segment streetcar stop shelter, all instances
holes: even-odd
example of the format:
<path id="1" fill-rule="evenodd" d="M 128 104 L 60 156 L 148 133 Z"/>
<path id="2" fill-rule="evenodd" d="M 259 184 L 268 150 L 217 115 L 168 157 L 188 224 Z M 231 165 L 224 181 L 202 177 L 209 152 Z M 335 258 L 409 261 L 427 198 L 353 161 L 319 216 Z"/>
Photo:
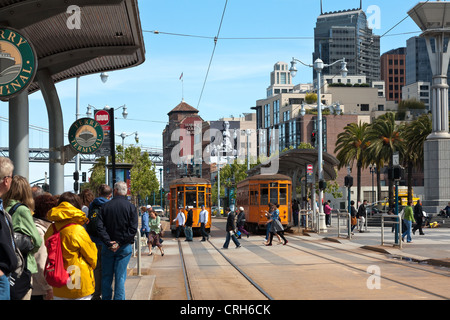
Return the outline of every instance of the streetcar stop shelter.
<path id="1" fill-rule="evenodd" d="M 47 0 L 43 1 L 29 0 L 0 0 L 0 100 L 9 102 L 9 155 L 15 166 L 15 173 L 28 178 L 29 174 L 28 152 L 29 148 L 29 110 L 28 95 L 40 89 L 47 108 L 49 124 L 49 152 L 50 193 L 57 194 L 64 192 L 64 164 L 69 156 L 73 158 L 74 154 L 68 154 L 64 144 L 63 114 L 55 83 L 69 79 L 87 75 L 133 67 L 142 64 L 145 60 L 145 50 L 137 0 Z M 28 47 L 28 51 L 21 50 Z"/>
<path id="2" fill-rule="evenodd" d="M 312 166 L 312 181 L 318 181 L 318 172 L 317 168 L 318 164 L 318 151 L 315 149 L 292 149 L 283 152 L 266 162 L 252 168 L 248 172 L 249 176 L 264 174 L 264 171 L 271 175 L 271 171 L 276 171 L 276 173 L 286 175 L 292 178 L 292 183 L 293 197 L 294 199 L 296 188 L 300 182 L 301 179 L 307 175 L 308 170 L 308 166 Z M 339 165 L 339 161 L 329 153 L 323 152 L 323 175 L 325 181 L 335 180 L 337 176 L 337 166 Z"/>

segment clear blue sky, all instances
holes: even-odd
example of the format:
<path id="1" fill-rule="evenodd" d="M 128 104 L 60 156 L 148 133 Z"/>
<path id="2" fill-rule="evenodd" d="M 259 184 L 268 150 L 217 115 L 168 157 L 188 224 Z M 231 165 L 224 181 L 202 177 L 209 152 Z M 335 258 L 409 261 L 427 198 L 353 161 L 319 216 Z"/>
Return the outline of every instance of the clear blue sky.
<path id="1" fill-rule="evenodd" d="M 312 64 L 313 38 L 316 19 L 320 12 L 320 0 L 229 0 L 223 18 L 218 41 L 202 96 L 201 92 L 214 47 L 213 37 L 217 35 L 226 0 L 138 0 L 146 52 L 146 62 L 138 67 L 109 73 L 108 83 L 103 84 L 97 74 L 80 78 L 80 113 L 85 114 L 88 103 L 102 109 L 106 105 L 117 107 L 125 104 L 128 108 L 128 120 L 122 120 L 120 112 L 115 113 L 120 117 L 116 121 L 116 134 L 138 131 L 140 138 L 139 145 L 145 147 L 162 147 L 162 132 L 168 119 L 167 113 L 182 101 L 182 82 L 178 79 L 183 72 L 184 101 L 198 109 L 203 120 L 216 120 L 222 117 L 250 112 L 257 99 L 264 98 L 270 82 L 270 73 L 277 61 L 289 62 L 294 57 Z M 374 30 L 375 34 L 382 35 L 406 17 L 408 12 L 417 2 L 402 0 L 364 0 L 363 11 L 373 4 L 379 8 L 379 29 Z M 409 17 L 381 38 L 381 54 L 393 48 L 405 46 L 408 38 L 419 34 L 419 29 Z M 64 128 L 66 132 L 75 119 L 75 79 L 56 84 L 62 105 L 64 117 Z M 47 113 L 41 92 L 30 95 L 30 124 L 48 129 Z M 323 0 L 324 12 L 359 7 L 359 0 Z M 48 147 L 48 134 L 30 129 L 30 147 Z M 306 66 L 303 70 L 299 65 L 299 72 L 294 83 L 312 82 L 312 72 Z M 0 145 L 7 146 L 8 124 L 0 120 Z M 8 117 L 8 104 L 0 102 L 0 117 Z M 167 35 L 162 32 L 209 37 L 207 38 Z M 125 139 L 125 144 L 134 143 L 134 135 Z M 116 136 L 116 142 L 121 144 L 121 138 Z M 370 17 L 376 13 L 366 13 Z M 257 39 L 253 38 L 278 38 L 272 39 Z M 162 33 L 154 34 L 155 29 Z M 30 181 L 34 180 L 30 173 Z"/>

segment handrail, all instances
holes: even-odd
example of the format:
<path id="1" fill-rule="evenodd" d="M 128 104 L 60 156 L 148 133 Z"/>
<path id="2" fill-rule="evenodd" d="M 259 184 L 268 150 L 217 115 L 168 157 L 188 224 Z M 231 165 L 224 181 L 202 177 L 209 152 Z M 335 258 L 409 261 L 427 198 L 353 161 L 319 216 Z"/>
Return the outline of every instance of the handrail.
<path id="1" fill-rule="evenodd" d="M 398 225 L 397 232 L 398 232 L 397 237 L 399 243 L 398 244 L 394 243 L 394 247 L 396 244 L 401 250 L 402 246 L 401 233 L 402 219 L 400 215 L 384 214 L 381 217 L 381 245 L 384 245 L 385 241 L 384 240 L 384 230 L 385 218 L 394 218 L 397 220 L 393 221 L 388 221 L 391 223 L 396 224 Z"/>
<path id="2" fill-rule="evenodd" d="M 350 239 L 351 239 L 351 214 L 347 211 L 338 211 L 336 212 L 338 219 L 338 223 L 337 221 L 338 227 L 337 225 L 338 233 L 338 238 L 340 235 L 340 221 L 339 217 L 342 215 L 347 217 L 347 225 L 348 229 L 347 238 Z"/>

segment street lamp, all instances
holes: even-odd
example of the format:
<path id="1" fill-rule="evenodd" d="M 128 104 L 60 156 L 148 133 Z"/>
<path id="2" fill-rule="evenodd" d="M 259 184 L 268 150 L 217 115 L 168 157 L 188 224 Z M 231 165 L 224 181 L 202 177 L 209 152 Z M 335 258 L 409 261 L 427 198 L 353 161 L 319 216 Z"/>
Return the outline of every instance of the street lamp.
<path id="1" fill-rule="evenodd" d="M 135 140 L 137 144 L 139 141 L 138 133 L 136 130 L 135 132 L 128 134 L 127 134 L 124 132 L 123 132 L 119 135 L 116 136 L 120 136 L 122 139 L 122 144 L 123 160 L 125 155 L 124 142 L 125 138 L 134 134 L 135 134 Z"/>
<path id="2" fill-rule="evenodd" d="M 325 188 L 325 184 L 323 174 L 323 142 L 322 138 L 323 134 L 321 96 L 321 75 L 324 68 L 333 66 L 338 63 L 341 63 L 341 67 L 340 72 L 342 77 L 346 77 L 348 73 L 347 67 L 347 63 L 345 62 L 345 58 L 338 60 L 331 64 L 325 64 L 320 58 L 316 59 L 313 65 L 303 63 L 303 62 L 297 59 L 293 58 L 291 62 L 291 66 L 290 71 L 292 77 L 295 77 L 297 73 L 296 65 L 297 61 L 306 66 L 314 68 L 317 74 L 317 94 L 318 128 L 318 137 L 319 141 L 318 146 L 318 167 L 319 189 L 319 232 L 326 232 L 327 230 L 325 222 L 325 216 L 323 210 L 323 206 L 322 202 L 323 196 L 323 191 Z"/>
<path id="3" fill-rule="evenodd" d="M 448 156 L 448 150 L 450 150 L 449 115 L 448 99 L 449 95 L 449 89 L 447 75 L 450 58 L 450 52 L 448 44 L 448 39 L 450 35 L 450 7 L 448 2 L 444 1 L 420 2 L 407 13 L 419 27 L 423 33 L 419 36 L 426 40 L 427 49 L 433 76 L 431 89 L 432 103 L 431 109 L 432 117 L 432 131 L 424 143 L 424 169 L 425 201 L 423 201 L 423 206 L 427 212 L 437 211 L 448 203 L 450 188 L 448 181 L 450 170 L 450 159 Z"/>

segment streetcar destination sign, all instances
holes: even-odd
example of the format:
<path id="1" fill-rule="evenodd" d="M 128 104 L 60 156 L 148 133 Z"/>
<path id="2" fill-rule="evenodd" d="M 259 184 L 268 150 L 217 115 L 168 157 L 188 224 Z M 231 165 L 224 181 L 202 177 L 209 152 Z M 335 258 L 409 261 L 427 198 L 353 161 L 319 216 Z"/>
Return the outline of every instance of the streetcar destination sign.
<path id="1" fill-rule="evenodd" d="M 17 31 L 11 28 L 0 27 L 0 99 L 6 101 L 23 91 L 27 89 L 32 82 L 36 73 L 37 67 L 37 61 L 35 52 L 33 47 L 25 37 Z"/>
<path id="2" fill-rule="evenodd" d="M 82 118 L 75 121 L 72 125 L 69 130 L 69 140 L 70 144 L 78 153 L 87 154 L 91 154 L 101 147 L 104 139 L 104 135 L 102 127 L 98 122 L 93 119 L 89 118 Z"/>

